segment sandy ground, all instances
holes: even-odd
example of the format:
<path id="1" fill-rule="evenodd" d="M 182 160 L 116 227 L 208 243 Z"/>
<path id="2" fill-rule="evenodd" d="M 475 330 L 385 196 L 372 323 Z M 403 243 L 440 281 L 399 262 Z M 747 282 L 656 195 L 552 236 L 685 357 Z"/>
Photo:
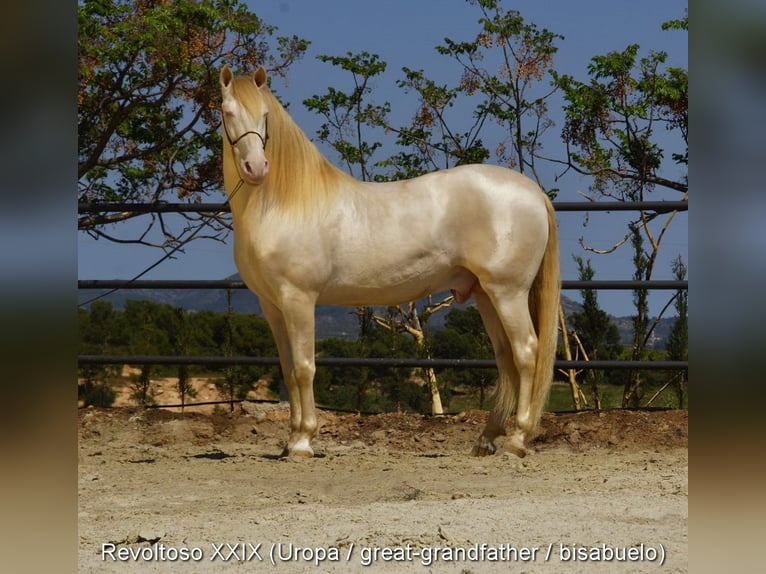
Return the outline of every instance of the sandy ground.
<path id="1" fill-rule="evenodd" d="M 248 404 L 232 415 L 113 409 L 81 409 L 79 423 L 79 571 L 84 573 L 183 572 L 414 572 L 457 573 L 514 572 L 687 572 L 688 418 L 687 411 L 585 413 L 544 416 L 542 433 L 529 456 L 521 460 L 499 448 L 497 455 L 478 459 L 467 455 L 486 417 L 478 410 L 440 418 L 395 414 L 365 417 L 324 413 L 313 460 L 290 460 L 277 458 L 287 434 L 286 406 Z"/>

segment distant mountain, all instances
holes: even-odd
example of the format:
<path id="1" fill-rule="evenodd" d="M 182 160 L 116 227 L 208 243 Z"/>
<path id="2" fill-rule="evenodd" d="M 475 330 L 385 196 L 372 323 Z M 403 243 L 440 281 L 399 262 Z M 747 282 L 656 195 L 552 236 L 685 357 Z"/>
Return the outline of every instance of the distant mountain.
<path id="1" fill-rule="evenodd" d="M 123 309 L 127 300 L 146 300 L 192 311 L 201 311 L 205 310 L 221 312 L 228 310 L 227 292 L 221 289 L 121 289 L 103 298 L 116 308 Z M 336 306 L 317 306 L 316 320 L 317 338 L 342 337 L 340 338 L 356 338 L 358 331 L 358 322 L 352 308 Z M 247 289 L 234 289 L 231 296 L 232 309 L 237 313 L 262 315 L 260 304 L 257 297 Z M 650 348 L 663 349 L 676 318 L 672 317 L 661 320 L 650 343 Z M 629 345 L 632 341 L 632 323 L 630 317 L 609 317 L 617 325 L 623 345 Z M 582 311 L 582 305 L 562 294 L 562 300 L 565 316 Z M 431 320 L 432 327 L 436 329 L 444 328 L 446 312 L 441 312 L 434 315 Z M 98 290 L 80 290 L 80 300 L 86 300 L 98 295 Z M 238 281 L 242 279 L 236 274 L 225 279 Z M 456 306 L 462 308 L 472 304 L 469 300 L 466 304 Z"/>

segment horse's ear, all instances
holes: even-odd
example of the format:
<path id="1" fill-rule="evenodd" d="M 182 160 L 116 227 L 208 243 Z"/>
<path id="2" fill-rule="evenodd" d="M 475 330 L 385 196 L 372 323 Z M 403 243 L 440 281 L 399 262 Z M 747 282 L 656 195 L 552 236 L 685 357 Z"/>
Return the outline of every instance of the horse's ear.
<path id="1" fill-rule="evenodd" d="M 260 66 L 253 74 L 253 78 L 256 85 L 259 88 L 265 84 L 267 79 L 267 73 L 264 67 Z"/>
<path id="2" fill-rule="evenodd" d="M 222 88 L 228 88 L 233 80 L 233 74 L 227 64 L 224 64 L 220 72 L 220 83 Z"/>

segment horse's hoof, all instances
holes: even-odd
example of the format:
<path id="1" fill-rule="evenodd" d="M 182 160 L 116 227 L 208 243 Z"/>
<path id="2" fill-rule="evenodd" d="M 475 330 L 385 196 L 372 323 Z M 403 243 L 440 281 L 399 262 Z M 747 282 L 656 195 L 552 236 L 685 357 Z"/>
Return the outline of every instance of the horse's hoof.
<path id="1" fill-rule="evenodd" d="M 492 450 L 485 447 L 474 446 L 471 451 L 471 456 L 477 457 L 481 457 L 493 455 L 495 451 Z"/>
<path id="2" fill-rule="evenodd" d="M 313 458 L 314 454 L 313 450 L 294 450 L 290 451 L 288 456 L 295 458 Z"/>
<path id="3" fill-rule="evenodd" d="M 510 452 L 520 458 L 524 458 L 527 454 L 528 450 L 524 447 L 519 447 L 515 445 L 510 444 L 506 446 Z"/>
<path id="4" fill-rule="evenodd" d="M 287 459 L 293 458 L 300 459 L 312 458 L 314 455 L 313 451 L 297 450 L 290 451 L 286 448 L 279 454 L 280 458 Z"/>
<path id="5" fill-rule="evenodd" d="M 492 455 L 496 452 L 496 448 L 494 444 L 485 438 L 481 436 L 474 445 L 471 451 L 471 455 L 477 457 L 482 457 Z"/>
<path id="6" fill-rule="evenodd" d="M 305 436 L 292 436 L 288 441 L 281 455 L 283 457 L 310 458 L 314 456 L 314 452 L 310 442 L 310 439 Z"/>
<path id="7" fill-rule="evenodd" d="M 506 442 L 506 448 L 513 454 L 520 458 L 524 458 L 528 452 L 526 447 L 524 443 L 524 439 L 517 435 L 513 435 L 511 439 Z"/>
<path id="8" fill-rule="evenodd" d="M 296 447 L 290 448 L 289 446 L 285 446 L 285 447 L 279 457 L 286 458 L 310 458 L 314 456 L 314 450 L 310 447 Z"/>

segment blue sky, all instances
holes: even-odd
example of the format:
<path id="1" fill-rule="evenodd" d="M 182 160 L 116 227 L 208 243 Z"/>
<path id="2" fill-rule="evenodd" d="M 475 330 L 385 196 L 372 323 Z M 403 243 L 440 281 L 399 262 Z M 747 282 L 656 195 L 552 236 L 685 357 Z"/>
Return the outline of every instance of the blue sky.
<path id="1" fill-rule="evenodd" d="M 462 0 L 390 0 L 383 2 L 352 0 L 315 1 L 307 0 L 245 2 L 266 22 L 279 28 L 278 34 L 295 35 L 312 41 L 306 56 L 291 68 L 286 82 L 277 79 L 273 85 L 282 100 L 289 103 L 292 116 L 311 138 L 322 121 L 301 104 L 308 97 L 325 92 L 329 86 L 348 90 L 350 79 L 330 65 L 316 60 L 319 54 L 340 55 L 365 51 L 379 55 L 388 65 L 386 73 L 376 79 L 372 100 L 391 103 L 393 124 L 405 124 L 414 112 L 415 100 L 396 87 L 403 66 L 424 70 L 427 76 L 442 82 L 455 82 L 460 73 L 456 63 L 434 50 L 446 36 L 454 40 L 472 40 L 478 29 L 479 9 Z M 526 21 L 564 36 L 554 60 L 554 69 L 585 81 L 590 57 L 638 43 L 643 55 L 651 49 L 669 52 L 669 64 L 688 68 L 687 34 L 661 31 L 660 24 L 667 20 L 684 16 L 686 1 L 652 0 L 639 3 L 631 0 L 529 0 L 504 3 L 520 12 Z M 582 236 L 592 246 L 605 249 L 624 235 L 626 222 L 633 214 L 593 213 L 584 227 L 584 214 L 560 213 L 559 218 L 563 278 L 577 279 L 572 254 L 590 257 L 598 279 L 629 279 L 632 273 L 631 252 L 627 245 L 614 254 L 602 256 L 584 253 L 577 240 Z M 78 274 L 80 279 L 131 278 L 163 255 L 158 249 L 114 244 L 103 240 L 95 241 L 81 233 L 78 240 Z M 164 262 L 144 279 L 220 279 L 236 272 L 230 240 L 226 245 L 211 241 L 195 241 L 177 259 Z M 688 215 L 678 214 L 663 242 L 662 253 L 655 278 L 672 278 L 668 261 L 681 254 L 688 263 Z M 558 200 L 580 200 L 579 192 L 588 192 L 589 179 L 569 175 L 553 183 L 561 168 L 552 164 L 542 168 L 543 185 L 560 187 Z M 599 291 L 599 301 L 609 313 L 628 316 L 632 311 L 630 291 Z M 559 135 L 562 122 L 560 108 L 552 103 L 550 113 L 557 125 L 550 130 L 545 146 L 546 155 L 564 158 Z M 658 312 L 669 294 L 660 292 L 652 297 L 651 313 Z M 676 193 L 660 192 L 654 199 L 680 199 Z M 579 293 L 567 290 L 566 295 L 579 300 Z M 338 158 L 324 150 L 333 162 Z"/>

